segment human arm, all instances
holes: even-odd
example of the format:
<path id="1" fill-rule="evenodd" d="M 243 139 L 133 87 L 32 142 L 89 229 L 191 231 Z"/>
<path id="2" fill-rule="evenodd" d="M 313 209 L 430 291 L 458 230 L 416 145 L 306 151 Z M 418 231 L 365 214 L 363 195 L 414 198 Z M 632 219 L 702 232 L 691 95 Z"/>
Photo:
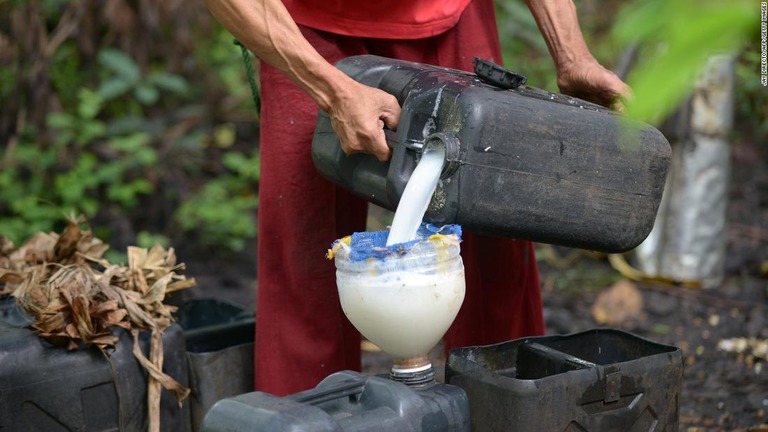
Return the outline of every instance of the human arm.
<path id="1" fill-rule="evenodd" d="M 630 88 L 612 72 L 600 65 L 589 51 L 580 29 L 576 9 L 572 0 L 526 0 L 527 5 L 533 16 L 544 38 L 554 62 L 558 78 L 558 86 L 563 93 L 590 101 L 608 107 L 621 107 L 619 98 L 630 96 Z"/>
<path id="2" fill-rule="evenodd" d="M 280 0 L 204 0 L 207 6 L 215 18 L 243 44 L 259 58 L 278 69 L 302 89 L 325 111 L 329 113 L 333 127 L 340 139 L 342 150 L 348 154 L 364 152 L 373 154 L 380 160 L 387 160 L 392 153 L 386 144 L 383 129 L 384 125 L 396 130 L 400 114 L 400 108 L 396 98 L 383 91 L 360 84 L 327 62 L 306 40 Z"/>

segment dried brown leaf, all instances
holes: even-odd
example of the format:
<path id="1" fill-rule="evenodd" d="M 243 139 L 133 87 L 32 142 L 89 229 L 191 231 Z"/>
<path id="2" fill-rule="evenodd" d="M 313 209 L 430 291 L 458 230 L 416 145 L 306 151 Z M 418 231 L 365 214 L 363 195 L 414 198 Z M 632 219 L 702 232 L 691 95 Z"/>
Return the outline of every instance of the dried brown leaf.
<path id="1" fill-rule="evenodd" d="M 127 310 L 123 309 L 118 309 L 108 312 L 100 317 L 105 327 L 116 325 L 127 328 L 130 328 L 130 323 L 123 321 L 127 314 Z"/>
<path id="2" fill-rule="evenodd" d="M 0 258 L 7 258 L 10 253 L 16 249 L 14 243 L 5 236 L 0 236 Z M 3 263 L 5 261 L 0 260 L 0 263 Z"/>
<path id="3" fill-rule="evenodd" d="M 156 302 L 162 302 L 164 299 L 166 291 L 166 287 L 173 277 L 173 273 L 168 273 L 159 279 L 155 281 L 149 289 L 145 294 L 145 300 L 153 303 Z"/>
<path id="4" fill-rule="evenodd" d="M 16 284 L 20 283 L 23 279 L 23 277 L 21 273 L 17 271 L 1 268 L 0 269 L 0 283 Z"/>
<path id="5" fill-rule="evenodd" d="M 119 339 L 119 337 L 112 334 L 108 332 L 93 336 L 90 342 L 95 345 L 101 350 L 111 347 L 115 346 Z"/>
<path id="6" fill-rule="evenodd" d="M 143 264 L 146 259 L 148 252 L 146 249 L 133 246 L 129 246 L 127 249 L 128 261 L 128 268 L 134 270 L 138 270 L 142 268 Z"/>
<path id="7" fill-rule="evenodd" d="M 103 292 L 109 299 L 117 300 L 121 307 L 126 309 L 129 319 L 132 323 L 140 328 L 147 329 L 151 329 L 156 325 L 152 316 L 139 305 L 141 298 L 140 294 L 134 291 L 126 291 L 111 285 L 102 285 Z"/>
<path id="8" fill-rule="evenodd" d="M 67 350 L 72 351 L 76 350 L 78 349 L 80 345 L 78 341 L 75 339 L 70 339 L 67 346 Z"/>
<path id="9" fill-rule="evenodd" d="M 80 339 L 80 334 L 77 328 L 77 326 L 72 323 L 68 323 L 65 328 L 65 331 L 66 335 L 73 339 Z"/>
<path id="10" fill-rule="evenodd" d="M 44 313 L 38 316 L 33 326 L 42 332 L 51 333 L 57 330 L 65 328 L 71 320 L 68 312 L 62 311 L 54 313 Z"/>
<path id="11" fill-rule="evenodd" d="M 172 282 L 166 288 L 166 292 L 169 293 L 183 289 L 192 287 L 196 285 L 196 280 L 193 278 L 187 278 L 189 279 L 184 279 Z"/>
<path id="12" fill-rule="evenodd" d="M 66 262 L 70 261 L 77 250 L 78 241 L 80 240 L 81 234 L 80 228 L 78 223 L 71 221 L 65 228 L 62 234 L 57 240 L 53 249 L 55 258 L 57 262 Z"/>
<path id="13" fill-rule="evenodd" d="M 55 256 L 53 250 L 58 238 L 58 234 L 52 233 L 46 233 L 38 232 L 27 242 L 9 257 L 14 267 L 20 269 L 26 266 L 44 263 L 54 261 Z"/>
<path id="14" fill-rule="evenodd" d="M 139 343 L 139 331 L 135 329 L 132 332 L 134 342 L 133 349 L 133 353 L 135 357 L 148 371 L 152 377 L 160 382 L 163 387 L 174 392 L 179 400 L 180 405 L 189 394 L 191 391 L 180 384 L 171 377 L 162 372 L 162 365 L 156 365 L 148 360 L 141 350 Z"/>
<path id="15" fill-rule="evenodd" d="M 93 316 L 103 314 L 108 312 L 117 310 L 119 306 L 117 300 L 107 300 L 92 304 L 89 310 L 89 314 Z"/>
<path id="16" fill-rule="evenodd" d="M 77 327 L 82 339 L 85 341 L 90 341 L 94 336 L 94 327 L 91 321 L 91 317 L 88 313 L 89 307 L 89 303 L 88 299 L 82 296 L 74 298 L 72 319 Z"/>

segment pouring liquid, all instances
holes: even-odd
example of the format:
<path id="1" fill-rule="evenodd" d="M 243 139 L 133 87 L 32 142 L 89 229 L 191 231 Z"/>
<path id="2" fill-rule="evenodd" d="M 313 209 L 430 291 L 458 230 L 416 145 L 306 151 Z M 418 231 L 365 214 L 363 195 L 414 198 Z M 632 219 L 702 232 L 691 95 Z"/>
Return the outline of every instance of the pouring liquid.
<path id="1" fill-rule="evenodd" d="M 405 188 L 397 207 L 386 243 L 387 246 L 407 242 L 416 239 L 416 234 L 421 223 L 435 189 L 441 173 L 446 150 L 439 148 L 426 150 L 411 176 Z"/>
<path id="2" fill-rule="evenodd" d="M 387 258 L 393 261 L 381 271 L 371 262 L 359 262 L 367 270 L 354 272 L 337 267 L 337 284 L 342 309 L 354 326 L 369 340 L 394 357 L 403 359 L 426 356 L 430 349 L 436 345 L 454 320 L 462 304 L 465 293 L 464 269 L 458 250 L 458 242 L 451 246 L 447 244 L 438 245 L 428 242 L 424 245 L 414 247 L 406 256 Z M 438 148 L 425 151 L 408 182 L 398 205 L 386 242 L 387 246 L 408 242 L 417 239 L 417 233 L 442 171 L 445 149 Z"/>

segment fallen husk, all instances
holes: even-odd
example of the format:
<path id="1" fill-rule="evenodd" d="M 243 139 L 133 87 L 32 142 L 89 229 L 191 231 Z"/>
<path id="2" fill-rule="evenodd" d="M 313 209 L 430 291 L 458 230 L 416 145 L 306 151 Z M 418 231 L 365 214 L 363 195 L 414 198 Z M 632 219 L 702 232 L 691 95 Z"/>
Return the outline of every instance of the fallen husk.
<path id="1" fill-rule="evenodd" d="M 0 237 L 0 296 L 10 294 L 16 298 L 18 304 L 34 321 L 31 326 L 39 336 L 50 343 L 74 350 L 84 346 L 95 346 L 108 356 L 119 338 L 110 331 L 110 327 L 119 326 L 131 332 L 134 340 L 133 352 L 138 361 L 148 372 L 148 412 L 150 431 L 159 431 L 160 386 L 173 391 L 181 404 L 191 391 L 162 372 L 163 355 L 162 334 L 173 321 L 172 314 L 176 308 L 163 303 L 166 294 L 177 290 L 194 286 L 195 281 L 175 272 L 185 269 L 183 264 L 177 264 L 174 248 L 165 249 L 157 244 L 149 250 L 136 247 L 128 247 L 128 267 L 115 265 L 102 258 L 109 246 L 93 236 L 89 228 L 83 229 L 84 218 L 71 218 L 61 235 L 54 233 L 38 233 L 18 249 L 5 237 Z M 138 343 L 140 331 L 151 331 L 149 359 L 142 353 Z"/>

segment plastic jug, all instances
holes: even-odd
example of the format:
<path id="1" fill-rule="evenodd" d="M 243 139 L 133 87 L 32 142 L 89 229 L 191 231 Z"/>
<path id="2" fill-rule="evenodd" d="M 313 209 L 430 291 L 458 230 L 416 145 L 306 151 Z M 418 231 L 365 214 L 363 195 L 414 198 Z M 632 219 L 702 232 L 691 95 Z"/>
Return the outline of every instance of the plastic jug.
<path id="1" fill-rule="evenodd" d="M 383 163 L 368 154 L 344 155 L 326 112 L 320 112 L 312 145 L 314 165 L 324 177 L 373 203 L 394 211 L 423 150 L 431 146 L 444 146 L 446 153 L 442 175 L 424 219 L 435 224 L 459 223 L 466 231 L 545 242 L 606 252 L 622 252 L 635 247 L 650 233 L 660 201 L 670 158 L 670 145 L 660 132 L 649 125 L 632 121 L 594 104 L 524 85 L 525 78 L 476 58 L 476 74 L 422 64 L 366 55 L 346 58 L 336 66 L 359 82 L 381 89 L 397 97 L 402 109 L 398 130 L 387 135 L 394 150 L 391 161 Z"/>
<path id="2" fill-rule="evenodd" d="M 221 400 L 206 414 L 202 428 L 203 432 L 245 431 L 286 432 L 292 431 L 333 432 L 351 431 L 414 432 L 438 431 L 445 432 L 469 432 L 469 404 L 465 392 L 457 386 L 437 384 L 418 390 L 401 383 L 377 376 L 368 376 L 357 372 L 341 371 L 328 376 L 315 388 L 281 398 L 265 392 L 253 392 Z"/>
<path id="3" fill-rule="evenodd" d="M 683 378 L 683 355 L 679 348 L 653 342 L 623 331 L 612 329 L 595 329 L 573 334 L 524 338 L 492 345 L 451 349 L 446 365 L 446 382 L 466 390 L 470 406 L 472 430 L 485 432 L 508 431 L 526 432 L 551 431 L 678 431 L 680 401 Z"/>

